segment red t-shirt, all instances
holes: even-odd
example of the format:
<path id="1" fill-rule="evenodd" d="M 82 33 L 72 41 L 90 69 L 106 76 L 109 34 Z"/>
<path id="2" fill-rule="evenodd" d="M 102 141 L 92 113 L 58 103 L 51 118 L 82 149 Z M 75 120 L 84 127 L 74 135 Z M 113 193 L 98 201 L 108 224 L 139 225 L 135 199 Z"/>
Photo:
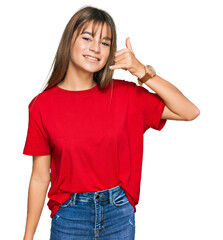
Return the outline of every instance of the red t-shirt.
<path id="1" fill-rule="evenodd" d="M 135 207 L 138 203 L 140 191 L 141 172 L 143 153 L 143 135 L 147 129 L 152 128 L 157 130 L 161 130 L 166 122 L 161 116 L 165 106 L 163 100 L 155 93 L 151 93 L 145 88 L 134 83 L 125 80 L 113 79 L 112 83 L 104 90 L 99 89 L 98 85 L 90 89 L 78 91 L 74 91 L 66 90 L 56 86 L 42 92 L 32 99 L 28 106 L 29 110 L 29 120 L 26 140 L 23 152 L 24 155 L 38 156 L 51 154 L 51 185 L 48 195 L 49 200 L 47 204 L 51 212 L 51 219 L 58 210 L 61 204 L 71 197 L 72 193 L 90 192 L 108 189 L 118 185 L 124 189 L 128 199 L 136 211 Z"/>

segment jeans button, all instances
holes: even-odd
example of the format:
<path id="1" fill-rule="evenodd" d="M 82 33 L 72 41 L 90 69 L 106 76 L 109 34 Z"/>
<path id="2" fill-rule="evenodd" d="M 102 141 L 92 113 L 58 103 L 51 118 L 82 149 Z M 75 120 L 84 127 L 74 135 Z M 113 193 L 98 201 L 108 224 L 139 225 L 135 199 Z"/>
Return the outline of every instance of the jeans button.
<path id="1" fill-rule="evenodd" d="M 95 198 L 98 199 L 99 199 L 100 196 L 97 194 Z"/>

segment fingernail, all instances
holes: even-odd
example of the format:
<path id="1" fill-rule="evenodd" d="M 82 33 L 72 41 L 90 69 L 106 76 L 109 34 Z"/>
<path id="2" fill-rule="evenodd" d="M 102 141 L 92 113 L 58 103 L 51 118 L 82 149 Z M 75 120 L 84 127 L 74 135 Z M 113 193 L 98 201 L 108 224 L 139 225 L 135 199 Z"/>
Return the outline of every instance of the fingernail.
<path id="1" fill-rule="evenodd" d="M 112 69 L 112 66 L 109 66 L 110 69 Z"/>

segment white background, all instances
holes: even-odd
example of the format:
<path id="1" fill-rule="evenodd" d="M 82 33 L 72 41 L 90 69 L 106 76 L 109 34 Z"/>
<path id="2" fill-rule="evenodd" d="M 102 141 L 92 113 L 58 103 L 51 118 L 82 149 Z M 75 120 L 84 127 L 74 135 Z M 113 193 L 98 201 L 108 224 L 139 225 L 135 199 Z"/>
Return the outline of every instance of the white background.
<path id="1" fill-rule="evenodd" d="M 1 114 L 1 163 L 0 173 L 1 195 L 1 220 L 3 221 L 0 233 L 0 239 L 23 239 L 26 218 L 28 189 L 32 168 L 32 157 L 22 154 L 25 141 L 28 123 L 28 104 L 33 97 L 38 94 L 45 83 L 62 34 L 67 23 L 74 13 L 82 6 L 89 5 L 100 8 L 108 12 L 113 18 L 116 24 L 118 41 L 118 50 L 125 48 L 125 40 L 129 36 L 135 54 L 138 60 L 145 64 L 150 64 L 156 69 L 157 74 L 173 84 L 200 109 L 200 116 L 191 122 L 168 120 L 165 127 L 160 131 L 149 129 L 144 135 L 144 153 L 140 196 L 139 203 L 136 207 L 136 240 L 142 239 L 149 240 L 223 240 L 223 181 L 222 172 L 223 168 L 222 145 L 222 83 L 223 46 L 222 25 L 223 19 L 221 1 L 200 1 L 196 0 L 178 1 L 130 1 L 38 1 L 6 1 L 0 5 L 1 42 L 0 46 L 1 82 L 0 94 Z M 34 239 L 49 239 L 51 219 L 46 200 Z M 137 82 L 136 77 L 123 70 L 115 70 L 114 78 Z"/>

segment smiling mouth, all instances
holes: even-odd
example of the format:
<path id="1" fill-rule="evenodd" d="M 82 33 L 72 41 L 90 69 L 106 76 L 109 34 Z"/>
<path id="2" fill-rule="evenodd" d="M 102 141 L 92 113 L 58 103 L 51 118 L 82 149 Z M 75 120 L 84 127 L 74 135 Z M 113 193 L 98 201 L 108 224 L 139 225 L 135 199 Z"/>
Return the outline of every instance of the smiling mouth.
<path id="1" fill-rule="evenodd" d="M 83 55 L 84 57 L 93 62 L 99 62 L 100 60 L 101 59 L 91 57 L 87 55 Z"/>

